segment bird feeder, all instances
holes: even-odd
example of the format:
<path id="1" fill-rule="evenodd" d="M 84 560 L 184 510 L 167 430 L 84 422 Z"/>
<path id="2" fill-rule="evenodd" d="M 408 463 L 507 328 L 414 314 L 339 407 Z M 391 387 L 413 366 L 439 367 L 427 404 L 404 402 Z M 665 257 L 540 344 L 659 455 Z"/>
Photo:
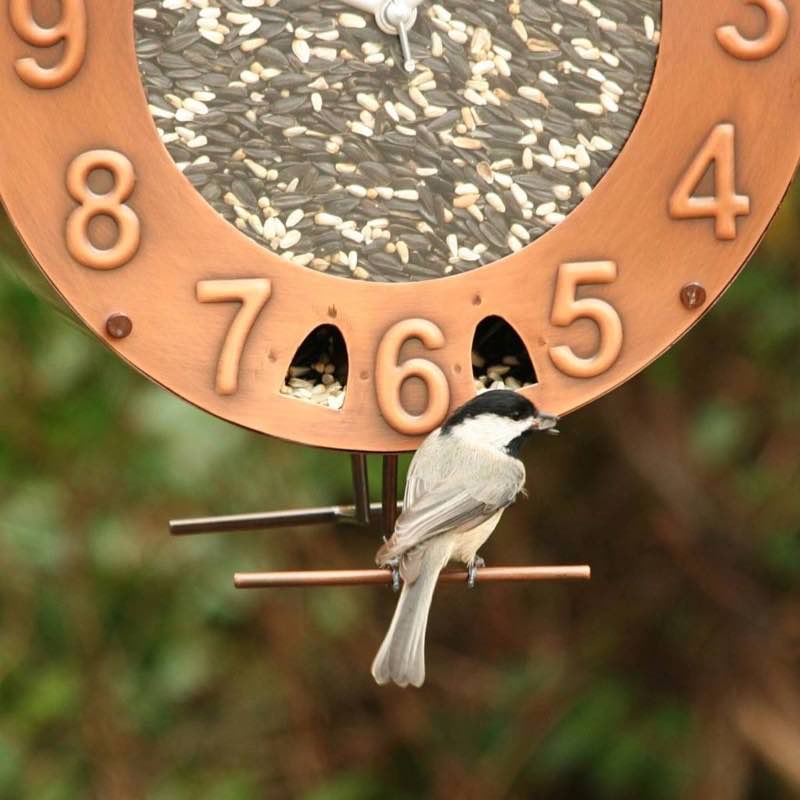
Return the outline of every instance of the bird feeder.
<path id="1" fill-rule="evenodd" d="M 413 451 L 455 408 L 479 391 L 512 387 L 552 414 L 566 415 L 627 381 L 680 339 L 720 297 L 752 254 L 785 194 L 800 158 L 796 88 L 800 65 L 800 10 L 793 0 L 591 0 L 476 4 L 470 0 L 411 3 L 413 15 L 366 0 L 317 3 L 157 0 L 7 0 L 0 24 L 0 196 L 21 238 L 64 302 L 113 352 L 166 389 L 219 418 L 281 439 L 354 453 L 354 509 L 328 509 L 174 524 L 175 532 L 296 523 L 300 520 L 370 519 L 363 470 L 365 454 Z M 387 531 L 396 513 L 396 460 L 389 456 L 382 514 Z"/>

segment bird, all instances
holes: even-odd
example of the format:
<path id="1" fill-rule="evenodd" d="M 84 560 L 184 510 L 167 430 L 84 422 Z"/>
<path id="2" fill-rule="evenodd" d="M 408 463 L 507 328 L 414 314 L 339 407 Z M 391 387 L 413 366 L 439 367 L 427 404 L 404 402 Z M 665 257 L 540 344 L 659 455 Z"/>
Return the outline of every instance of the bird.
<path id="1" fill-rule="evenodd" d="M 422 686 L 425 679 L 425 639 L 429 611 L 440 572 L 452 560 L 466 563 L 470 588 L 475 582 L 477 571 L 485 564 L 477 553 L 496 528 L 503 513 L 524 490 L 526 470 L 519 456 L 523 444 L 536 430 L 557 435 L 558 417 L 540 412 L 532 402 L 514 390 L 485 391 L 454 411 L 447 420 L 427 437 L 413 457 L 406 482 L 403 508 L 393 532 L 376 554 L 377 565 L 392 569 L 398 584 L 401 578 L 403 586 L 390 627 L 372 664 L 372 676 L 379 685 Z"/>

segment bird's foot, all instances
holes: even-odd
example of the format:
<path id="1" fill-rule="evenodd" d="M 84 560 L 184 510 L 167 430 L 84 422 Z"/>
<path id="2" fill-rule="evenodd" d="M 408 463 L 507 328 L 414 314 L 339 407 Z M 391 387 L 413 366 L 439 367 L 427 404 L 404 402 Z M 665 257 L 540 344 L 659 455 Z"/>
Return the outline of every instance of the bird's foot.
<path id="1" fill-rule="evenodd" d="M 470 589 L 474 587 L 476 583 L 478 570 L 486 566 L 483 558 L 479 556 L 475 556 L 467 565 L 468 578 L 467 579 L 467 584 Z"/>
<path id="2" fill-rule="evenodd" d="M 400 564 L 400 558 L 395 558 L 387 562 L 387 567 L 390 569 L 392 578 L 392 589 L 395 593 L 399 592 L 401 587 Z"/>

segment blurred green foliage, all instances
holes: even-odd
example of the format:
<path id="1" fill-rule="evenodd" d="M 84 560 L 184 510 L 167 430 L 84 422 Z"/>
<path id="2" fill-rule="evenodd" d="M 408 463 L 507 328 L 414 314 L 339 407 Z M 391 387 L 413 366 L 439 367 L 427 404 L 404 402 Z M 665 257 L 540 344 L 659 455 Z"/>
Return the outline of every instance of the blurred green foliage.
<path id="1" fill-rule="evenodd" d="M 783 800 L 800 792 L 800 469 L 799 194 L 787 202 L 756 258 L 707 320 L 641 377 L 565 421 L 563 437 L 536 443 L 527 455 L 532 499 L 511 511 L 484 555 L 494 563 L 593 563 L 592 584 L 441 589 L 429 632 L 429 682 L 419 693 L 374 687 L 368 668 L 391 613 L 394 597 L 374 588 L 237 594 L 230 583 L 236 569 L 368 566 L 376 549 L 377 531 L 317 529 L 170 540 L 168 518 L 350 501 L 348 457 L 261 438 L 210 418 L 148 382 L 13 278 L 0 280 L 0 798 L 41 800 L 152 798 L 156 800 L 396 800 L 423 797 L 651 800 Z M 0 258 L 7 266 L 24 258 L 6 224 Z M 378 487 L 379 462 L 373 458 L 372 487 Z"/>

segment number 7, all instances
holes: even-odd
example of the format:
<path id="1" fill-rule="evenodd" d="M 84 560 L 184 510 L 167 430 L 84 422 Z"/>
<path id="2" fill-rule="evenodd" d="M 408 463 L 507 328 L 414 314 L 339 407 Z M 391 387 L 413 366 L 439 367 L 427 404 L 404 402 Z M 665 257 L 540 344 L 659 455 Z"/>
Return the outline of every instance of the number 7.
<path id="1" fill-rule="evenodd" d="M 242 353 L 256 320 L 271 296 L 271 282 L 267 279 L 233 279 L 231 280 L 207 280 L 198 282 L 196 289 L 197 300 L 202 303 L 240 302 L 241 306 L 234 318 L 224 342 L 218 363 L 216 382 L 216 390 L 220 395 L 229 396 L 238 392 L 238 380 Z"/>

